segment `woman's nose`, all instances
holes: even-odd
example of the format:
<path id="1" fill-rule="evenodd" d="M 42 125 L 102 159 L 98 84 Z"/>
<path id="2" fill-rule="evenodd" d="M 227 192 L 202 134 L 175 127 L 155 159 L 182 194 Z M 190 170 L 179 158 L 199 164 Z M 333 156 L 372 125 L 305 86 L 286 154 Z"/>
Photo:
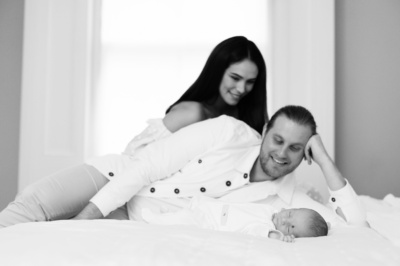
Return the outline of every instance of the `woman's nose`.
<path id="1" fill-rule="evenodd" d="M 244 82 L 238 82 L 236 85 L 236 90 L 241 93 L 244 93 L 245 91 L 245 86 Z"/>

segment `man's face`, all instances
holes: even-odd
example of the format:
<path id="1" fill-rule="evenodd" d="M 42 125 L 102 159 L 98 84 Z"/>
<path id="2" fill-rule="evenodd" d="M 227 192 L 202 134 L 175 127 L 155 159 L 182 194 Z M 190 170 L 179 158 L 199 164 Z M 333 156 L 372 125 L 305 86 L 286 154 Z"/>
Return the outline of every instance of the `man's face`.
<path id="1" fill-rule="evenodd" d="M 301 125 L 288 119 L 285 115 L 277 117 L 273 126 L 268 132 L 264 138 L 261 147 L 260 156 L 259 158 L 261 167 L 265 174 L 274 179 L 282 177 L 294 171 L 302 161 L 304 154 L 304 150 L 309 139 L 312 135 L 310 127 Z"/>

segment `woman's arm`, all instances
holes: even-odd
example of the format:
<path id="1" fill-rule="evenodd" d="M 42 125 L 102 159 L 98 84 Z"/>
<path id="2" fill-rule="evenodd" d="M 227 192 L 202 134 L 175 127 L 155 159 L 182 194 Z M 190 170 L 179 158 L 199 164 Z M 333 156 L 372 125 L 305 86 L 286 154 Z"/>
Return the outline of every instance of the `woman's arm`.
<path id="1" fill-rule="evenodd" d="M 166 115 L 163 119 L 163 123 L 170 132 L 175 132 L 182 128 L 195 123 L 205 120 L 209 118 L 206 114 L 205 108 L 201 103 L 192 101 L 188 102 L 182 102 L 174 106 Z"/>

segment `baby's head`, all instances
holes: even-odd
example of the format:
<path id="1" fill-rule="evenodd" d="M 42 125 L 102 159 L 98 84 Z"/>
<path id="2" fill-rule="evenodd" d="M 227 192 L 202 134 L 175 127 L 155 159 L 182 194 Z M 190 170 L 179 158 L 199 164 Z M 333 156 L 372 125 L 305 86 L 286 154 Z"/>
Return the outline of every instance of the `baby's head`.
<path id="1" fill-rule="evenodd" d="M 297 209 L 283 209 L 272 216 L 272 220 L 277 230 L 281 232 L 285 235 L 292 235 L 297 238 L 300 237 L 311 237 L 326 236 L 328 232 L 328 226 L 326 222 L 322 216 L 317 212 L 311 209 L 303 208 Z"/>

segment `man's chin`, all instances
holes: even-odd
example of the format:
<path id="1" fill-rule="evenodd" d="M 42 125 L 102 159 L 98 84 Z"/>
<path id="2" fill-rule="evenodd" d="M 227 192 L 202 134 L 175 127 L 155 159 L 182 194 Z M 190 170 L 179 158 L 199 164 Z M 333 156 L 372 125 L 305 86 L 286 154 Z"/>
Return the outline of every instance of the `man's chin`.
<path id="1" fill-rule="evenodd" d="M 270 177 L 272 179 L 270 180 L 275 180 L 282 177 L 286 176 L 289 172 L 287 171 L 271 171 L 268 169 L 263 169 L 264 173 Z"/>

